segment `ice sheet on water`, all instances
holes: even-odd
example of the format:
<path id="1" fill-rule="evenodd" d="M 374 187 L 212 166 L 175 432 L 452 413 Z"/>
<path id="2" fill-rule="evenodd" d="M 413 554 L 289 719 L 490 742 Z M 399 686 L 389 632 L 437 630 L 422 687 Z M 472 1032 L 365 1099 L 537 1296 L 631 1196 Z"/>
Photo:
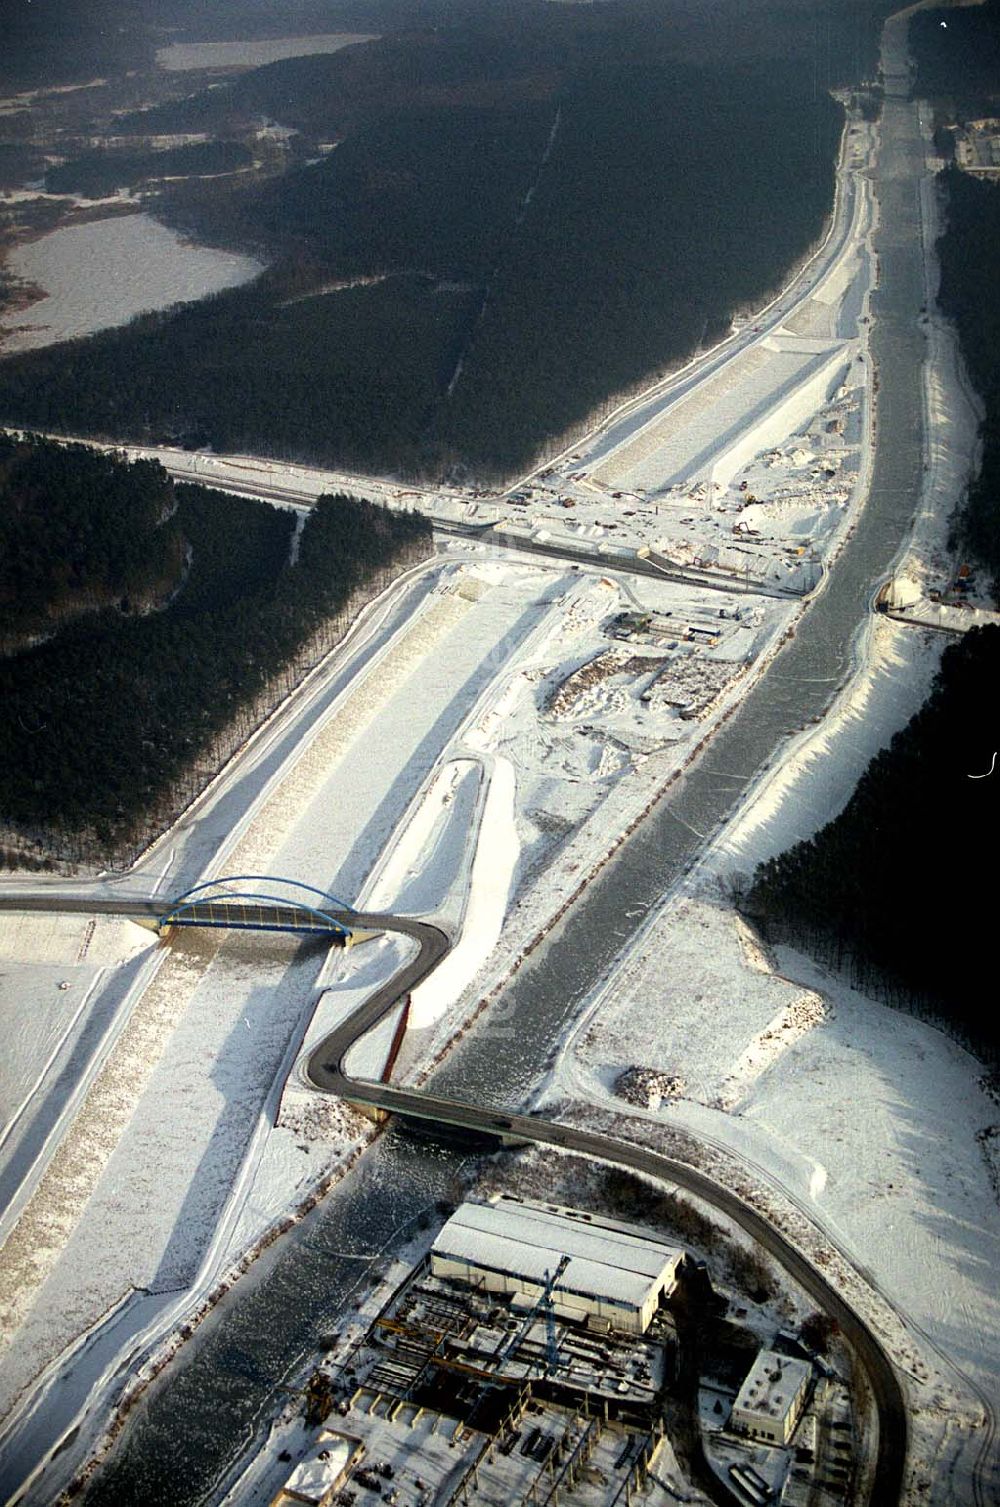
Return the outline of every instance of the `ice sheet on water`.
<path id="1" fill-rule="evenodd" d="M 147 214 L 131 214 L 63 227 L 13 250 L 8 259 L 8 269 L 18 278 L 45 289 L 46 297 L 0 323 L 0 354 L 31 350 L 125 323 L 137 314 L 197 299 L 247 281 L 262 270 L 262 264 L 252 257 L 191 244 Z"/>

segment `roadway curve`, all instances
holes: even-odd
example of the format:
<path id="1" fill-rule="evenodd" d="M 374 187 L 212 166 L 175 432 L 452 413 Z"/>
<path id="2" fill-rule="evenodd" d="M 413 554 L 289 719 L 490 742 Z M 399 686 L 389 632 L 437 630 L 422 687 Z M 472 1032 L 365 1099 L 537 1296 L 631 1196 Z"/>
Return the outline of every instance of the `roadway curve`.
<path id="1" fill-rule="evenodd" d="M 517 1113 L 506 1114 L 421 1091 L 350 1078 L 344 1066 L 347 1053 L 403 996 L 435 968 L 450 948 L 449 938 L 438 927 L 408 918 L 362 914 L 354 917 L 355 924 L 397 932 L 419 940 L 420 952 L 312 1050 L 305 1065 L 305 1078 L 318 1090 L 402 1116 L 501 1136 L 507 1141 L 547 1145 L 594 1157 L 680 1186 L 726 1214 L 776 1259 L 818 1306 L 837 1321 L 866 1371 L 878 1414 L 878 1449 L 870 1501 L 881 1507 L 890 1507 L 902 1498 L 908 1431 L 904 1394 L 890 1359 L 867 1323 L 801 1252 L 762 1216 L 723 1185 L 686 1164 L 656 1152 L 596 1132 Z"/>
<path id="2" fill-rule="evenodd" d="M 390 1113 L 502 1137 L 509 1142 L 547 1145 L 593 1157 L 680 1186 L 728 1216 L 771 1255 L 826 1313 L 835 1318 L 865 1369 L 877 1409 L 878 1448 L 870 1501 L 881 1507 L 893 1507 L 902 1496 L 909 1429 L 902 1389 L 889 1357 L 864 1319 L 787 1238 L 728 1188 L 686 1164 L 640 1146 L 596 1132 L 518 1113 L 508 1114 L 416 1090 L 350 1078 L 344 1065 L 348 1051 L 406 995 L 434 970 L 451 949 L 451 937 L 441 927 L 412 918 L 377 912 L 331 911 L 332 919 L 367 930 L 392 932 L 416 940 L 420 950 L 356 1010 L 313 1048 L 305 1063 L 304 1075 L 314 1089 Z M 162 915 L 165 902 L 138 895 L 88 898 L 50 892 L 0 896 L 0 910 L 122 914 L 142 918 Z"/>

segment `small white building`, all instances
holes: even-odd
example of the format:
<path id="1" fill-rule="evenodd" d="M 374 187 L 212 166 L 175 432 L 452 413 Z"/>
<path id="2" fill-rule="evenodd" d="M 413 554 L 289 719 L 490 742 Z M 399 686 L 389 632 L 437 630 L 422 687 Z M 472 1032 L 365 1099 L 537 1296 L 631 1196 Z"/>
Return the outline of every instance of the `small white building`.
<path id="1" fill-rule="evenodd" d="M 760 1351 L 734 1402 L 730 1420 L 731 1428 L 772 1444 L 783 1445 L 788 1443 L 805 1404 L 812 1375 L 812 1367 L 808 1362 L 771 1351 Z"/>
<path id="2" fill-rule="evenodd" d="M 643 1334 L 660 1304 L 673 1292 L 684 1253 L 649 1230 L 582 1211 L 503 1196 L 486 1204 L 464 1203 L 449 1220 L 432 1245 L 431 1270 L 435 1276 L 454 1279 L 493 1292 L 513 1294 L 519 1305 L 538 1300 L 563 1257 L 570 1258 L 552 1290 L 552 1311 L 561 1318 L 584 1322 L 605 1321 L 611 1328 Z"/>

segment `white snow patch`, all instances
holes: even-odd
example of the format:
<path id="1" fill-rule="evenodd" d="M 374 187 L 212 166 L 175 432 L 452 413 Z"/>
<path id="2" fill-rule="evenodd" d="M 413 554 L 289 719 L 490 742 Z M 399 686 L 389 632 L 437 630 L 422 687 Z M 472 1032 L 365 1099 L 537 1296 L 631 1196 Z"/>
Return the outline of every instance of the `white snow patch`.
<path id="1" fill-rule="evenodd" d="M 841 348 L 836 349 L 829 360 L 807 379 L 799 384 L 758 422 L 744 431 L 735 444 L 720 457 L 711 468 L 710 479 L 717 486 L 726 487 L 748 462 L 768 448 L 778 445 L 823 407 L 831 392 L 839 386 L 853 357 L 853 348 L 849 346 L 846 352 Z"/>
<path id="2" fill-rule="evenodd" d="M 5 963 L 0 974 L 0 1033 L 5 1044 L 0 1062 L 0 1146 L 6 1141 L 15 1116 L 40 1083 L 50 1063 L 84 1011 L 100 970 L 92 966 L 67 967 L 64 963 L 52 964 Z"/>
<path id="3" fill-rule="evenodd" d="M 85 917 L 52 913 L 6 913 L 0 924 L 0 960 L 15 960 L 24 965 L 31 959 L 40 964 L 51 963 L 105 965 L 117 965 L 158 943 L 156 933 L 127 920 L 110 916 Z"/>
<path id="4" fill-rule="evenodd" d="M 747 956 L 738 939 L 742 925 L 731 912 L 683 898 L 667 904 L 643 931 L 599 995 L 557 1064 L 550 1092 L 626 1108 L 610 1094 L 618 1066 L 641 1041 L 643 1063 L 686 1079 L 689 1098 L 673 1098 L 658 1111 L 627 1110 L 638 1117 L 690 1128 L 704 1142 L 726 1148 L 809 1210 L 810 1214 L 953 1364 L 992 1388 L 1000 1330 L 1000 1298 L 994 1278 L 1000 1256 L 1000 1214 L 983 1145 L 997 1109 L 979 1085 L 981 1070 L 969 1055 L 932 1026 L 860 995 L 791 950 L 779 950 L 781 974 L 760 969 L 761 955 Z M 738 1113 L 722 1112 L 722 1065 L 737 1060 L 741 1041 L 752 1044 L 761 1017 L 773 1019 L 775 1001 L 823 1000 L 824 1012 L 809 1029 L 788 1035 L 773 1058 L 742 1082 Z M 669 975 L 663 977 L 662 958 L 669 956 Z"/>
<path id="5" fill-rule="evenodd" d="M 808 727 L 787 747 L 782 758 L 761 777 L 747 797 L 740 815 L 719 837 L 709 857 L 708 870 L 724 876 L 735 870 L 748 873 L 756 866 L 816 832 L 843 809 L 870 760 L 915 713 L 926 698 L 945 643 L 941 634 L 907 628 L 878 614 L 865 625 L 864 668 L 845 687 L 817 727 Z"/>
<path id="6" fill-rule="evenodd" d="M 441 912 L 446 903 L 457 919 L 464 905 L 468 865 L 471 860 L 470 836 L 482 774 L 479 762 L 466 758 L 451 759 L 437 771 L 402 831 L 363 893 L 364 909 L 427 916 Z"/>
<path id="7" fill-rule="evenodd" d="M 823 1019 L 815 998 L 758 966 L 743 967 L 742 929 L 732 918 L 699 900 L 684 897 L 671 902 L 652 928 L 643 928 L 642 943 L 633 948 L 577 1039 L 576 1054 L 579 1061 L 607 1087 L 635 1060 L 636 1043 L 641 1043 L 642 1066 L 684 1079 L 687 1097 L 720 1111 L 733 1108 L 752 1081 L 775 1064 L 791 1042 Z M 664 972 L 663 957 L 670 956 L 670 968 Z"/>
<path id="8" fill-rule="evenodd" d="M 510 760 L 497 756 L 493 762 L 475 859 L 472 868 L 468 901 L 460 940 L 431 976 L 413 991 L 411 1017 L 414 1028 L 427 1027 L 446 1013 L 492 951 L 501 933 L 520 850 L 515 823 L 515 775 Z"/>

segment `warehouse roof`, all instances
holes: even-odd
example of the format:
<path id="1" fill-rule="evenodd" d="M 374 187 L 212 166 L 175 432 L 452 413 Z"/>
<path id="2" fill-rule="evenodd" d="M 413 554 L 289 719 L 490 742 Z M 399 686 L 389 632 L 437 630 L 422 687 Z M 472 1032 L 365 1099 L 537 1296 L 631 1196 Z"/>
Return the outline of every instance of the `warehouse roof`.
<path id="1" fill-rule="evenodd" d="M 670 1284 L 683 1251 L 638 1228 L 576 1211 L 504 1197 L 489 1204 L 464 1203 L 449 1220 L 434 1242 L 434 1251 L 544 1285 L 546 1274 L 554 1272 L 564 1254 L 571 1259 L 556 1286 L 556 1290 L 606 1298 L 630 1305 L 641 1305 L 651 1288 Z"/>

